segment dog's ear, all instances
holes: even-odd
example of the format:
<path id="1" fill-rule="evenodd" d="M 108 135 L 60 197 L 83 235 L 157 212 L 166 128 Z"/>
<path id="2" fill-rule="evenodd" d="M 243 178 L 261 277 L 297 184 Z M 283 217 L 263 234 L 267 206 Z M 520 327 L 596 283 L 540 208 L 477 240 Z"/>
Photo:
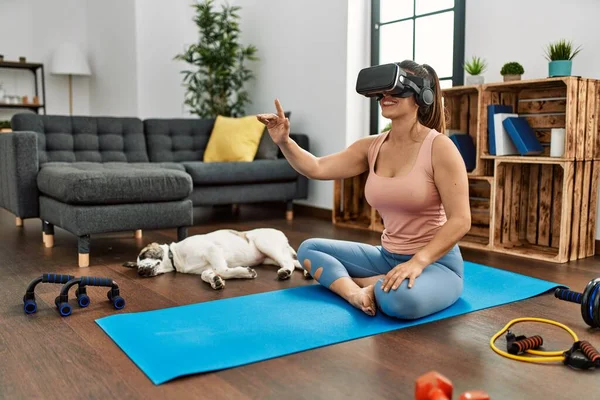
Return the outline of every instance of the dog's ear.
<path id="1" fill-rule="evenodd" d="M 124 267 L 131 268 L 136 268 L 138 267 L 137 262 L 126 262 L 122 264 Z"/>

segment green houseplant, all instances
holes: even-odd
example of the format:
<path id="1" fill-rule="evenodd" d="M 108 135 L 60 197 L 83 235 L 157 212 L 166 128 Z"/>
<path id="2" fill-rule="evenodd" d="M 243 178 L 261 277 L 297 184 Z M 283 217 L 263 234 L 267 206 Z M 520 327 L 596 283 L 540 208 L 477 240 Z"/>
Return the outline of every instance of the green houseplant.
<path id="1" fill-rule="evenodd" d="M 504 81 L 510 81 L 521 80 L 521 76 L 524 72 L 524 68 L 520 63 L 516 62 L 508 62 L 503 65 L 500 72 L 503 77 Z"/>
<path id="2" fill-rule="evenodd" d="M 570 76 L 572 68 L 572 60 L 581 50 L 581 46 L 574 49 L 572 42 L 562 39 L 548 45 L 545 50 L 546 58 L 549 62 L 549 77 L 562 76 Z"/>
<path id="3" fill-rule="evenodd" d="M 479 57 L 473 56 L 471 59 L 464 63 L 464 68 L 468 75 L 467 78 L 467 84 L 471 85 L 484 84 L 484 78 L 481 74 L 487 70 L 487 64 L 486 60 Z"/>
<path id="4" fill-rule="evenodd" d="M 188 106 L 191 112 L 202 118 L 215 118 L 219 115 L 230 117 L 244 116 L 245 107 L 250 101 L 248 93 L 244 88 L 245 84 L 254 78 L 253 72 L 246 66 L 246 61 L 256 61 L 257 48 L 253 45 L 243 46 L 239 40 L 240 29 L 238 12 L 241 7 L 222 5 L 221 12 L 213 9 L 214 0 L 204 0 L 193 5 L 196 13 L 194 21 L 199 30 L 199 38 L 197 43 L 191 44 L 183 53 L 175 55 L 174 59 L 186 62 L 191 68 L 180 72 L 184 75 L 183 82 L 186 89 L 184 104 Z"/>

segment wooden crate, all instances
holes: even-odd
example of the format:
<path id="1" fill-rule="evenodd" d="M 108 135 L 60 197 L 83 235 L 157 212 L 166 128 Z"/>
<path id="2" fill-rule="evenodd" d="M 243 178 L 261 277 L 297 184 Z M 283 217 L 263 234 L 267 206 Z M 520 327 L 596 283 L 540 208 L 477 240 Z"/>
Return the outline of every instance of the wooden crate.
<path id="1" fill-rule="evenodd" d="M 597 161 L 581 161 L 575 162 L 573 206 L 570 253 L 569 260 L 574 260 L 592 256 L 595 254 L 596 222 L 597 216 L 597 198 L 600 170 L 600 163 Z"/>
<path id="2" fill-rule="evenodd" d="M 480 157 L 482 151 L 480 138 L 480 124 L 479 120 L 480 116 L 479 109 L 480 109 L 481 85 L 475 86 L 463 86 L 444 89 L 443 93 L 445 112 L 446 110 L 446 124 L 447 134 L 456 133 L 462 133 L 470 135 L 473 141 L 476 152 L 476 160 L 475 169 L 467 174 L 471 176 L 479 176 L 492 175 L 493 161 L 487 160 Z"/>
<path id="3" fill-rule="evenodd" d="M 524 255 L 532 258 L 562 263 L 568 261 L 570 247 L 573 205 L 574 163 L 563 161 L 539 163 L 531 163 L 526 160 L 512 161 L 496 160 L 495 190 L 494 197 L 494 217 L 492 223 L 492 243 L 493 250 L 516 255 Z"/>
<path id="4" fill-rule="evenodd" d="M 351 178 L 334 181 L 334 201 L 332 217 L 332 221 L 335 225 L 354 228 L 365 229 L 371 229 L 372 211 L 370 206 L 365 199 L 364 193 L 364 189 L 368 172 L 362 174 Z"/>
<path id="5" fill-rule="evenodd" d="M 489 249 L 491 245 L 490 224 L 491 224 L 492 196 L 493 177 L 483 176 L 471 176 L 469 179 L 469 190 L 471 214 L 471 228 L 467 235 L 464 236 L 459 245 L 463 247 L 481 249 Z"/>
<path id="6" fill-rule="evenodd" d="M 483 85 L 481 96 L 480 119 L 480 126 L 481 158 L 486 159 L 492 159 L 500 157 L 504 159 L 515 159 L 523 156 L 494 156 L 489 154 L 487 106 L 491 104 L 502 104 L 512 106 L 515 113 L 522 117 L 526 118 L 544 149 L 544 153 L 539 156 L 531 156 L 532 159 L 550 157 L 551 128 L 565 128 L 565 154 L 558 160 L 590 160 L 599 158 L 600 140 L 598 115 L 600 88 L 596 80 L 586 79 L 575 77 L 561 77 L 544 79 L 494 83 Z"/>

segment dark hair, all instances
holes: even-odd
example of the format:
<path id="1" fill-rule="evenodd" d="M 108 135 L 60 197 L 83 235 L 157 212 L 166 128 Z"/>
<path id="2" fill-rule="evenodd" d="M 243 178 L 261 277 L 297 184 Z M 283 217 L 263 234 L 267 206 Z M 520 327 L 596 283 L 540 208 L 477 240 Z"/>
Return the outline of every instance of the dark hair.
<path id="1" fill-rule="evenodd" d="M 434 103 L 430 106 L 419 107 L 418 112 L 418 121 L 423 125 L 436 130 L 441 133 L 445 133 L 445 112 L 442 101 L 442 96 L 440 84 L 437 74 L 433 68 L 426 64 L 421 65 L 411 60 L 405 60 L 397 64 L 408 72 L 425 79 L 428 79 L 431 83 L 434 94 Z"/>

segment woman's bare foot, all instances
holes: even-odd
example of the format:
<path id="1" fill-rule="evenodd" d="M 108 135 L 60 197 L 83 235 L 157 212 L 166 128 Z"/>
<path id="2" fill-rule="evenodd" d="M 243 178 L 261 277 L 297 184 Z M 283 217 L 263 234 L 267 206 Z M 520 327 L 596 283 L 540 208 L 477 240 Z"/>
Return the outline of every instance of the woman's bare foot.
<path id="1" fill-rule="evenodd" d="M 361 310 L 370 316 L 375 316 L 376 312 L 376 304 L 374 294 L 374 284 L 366 287 L 359 289 L 353 293 L 349 296 L 348 301 L 355 307 Z"/>

